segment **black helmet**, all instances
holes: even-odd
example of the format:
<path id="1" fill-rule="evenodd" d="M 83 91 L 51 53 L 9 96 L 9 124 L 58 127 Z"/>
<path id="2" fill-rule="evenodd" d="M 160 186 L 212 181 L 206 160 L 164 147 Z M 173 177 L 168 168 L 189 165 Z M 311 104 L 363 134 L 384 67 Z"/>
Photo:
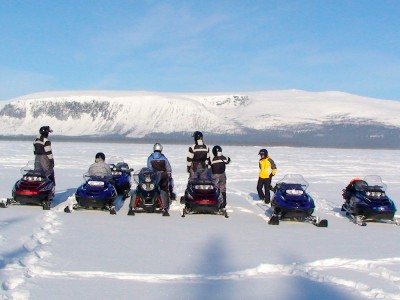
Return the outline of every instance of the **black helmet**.
<path id="1" fill-rule="evenodd" d="M 218 151 L 219 152 L 221 156 L 222 151 L 222 149 L 219 145 L 215 145 L 212 150 L 213 155 L 216 156 L 218 155 Z"/>
<path id="2" fill-rule="evenodd" d="M 153 147 L 153 152 L 159 151 L 157 152 L 162 152 L 163 148 L 162 144 L 158 143 L 155 143 Z"/>
<path id="3" fill-rule="evenodd" d="M 195 131 L 192 136 L 194 137 L 194 141 L 196 142 L 198 140 L 203 139 L 203 136 L 202 132 L 198 131 Z"/>
<path id="4" fill-rule="evenodd" d="M 54 131 L 49 127 L 51 126 L 43 126 L 39 129 L 39 133 L 43 135 L 47 135 L 52 132 Z"/>
<path id="5" fill-rule="evenodd" d="M 268 156 L 268 152 L 267 149 L 262 149 L 259 151 L 259 155 L 266 156 Z"/>
<path id="6" fill-rule="evenodd" d="M 105 154 L 101 152 L 100 152 L 96 154 L 95 159 L 100 158 L 104 161 L 105 161 Z"/>

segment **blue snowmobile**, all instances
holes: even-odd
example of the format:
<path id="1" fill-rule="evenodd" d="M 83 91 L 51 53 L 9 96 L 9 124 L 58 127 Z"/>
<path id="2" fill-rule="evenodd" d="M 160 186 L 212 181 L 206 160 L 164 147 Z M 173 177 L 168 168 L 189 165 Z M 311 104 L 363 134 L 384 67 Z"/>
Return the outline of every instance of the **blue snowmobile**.
<path id="1" fill-rule="evenodd" d="M 90 177 L 86 172 L 83 176 L 85 182 L 80 186 L 79 186 L 75 194 L 76 204 L 74 204 L 72 208 L 76 210 L 81 209 L 100 209 L 110 211 L 110 214 L 115 215 L 116 211 L 114 204 L 117 194 L 115 187 L 110 183 L 110 179 L 99 177 Z M 72 211 L 68 205 L 64 210 L 65 212 L 69 213 Z"/>
<path id="2" fill-rule="evenodd" d="M 341 209 L 353 222 L 364 227 L 367 221 L 381 221 L 385 220 L 400 225 L 399 219 L 395 217 L 396 208 L 394 203 L 385 193 L 387 186 L 382 181 L 381 177 L 376 175 L 368 175 L 364 179 L 356 178 L 352 179 L 348 185 L 343 191 L 342 195 L 345 201 Z"/>
<path id="3" fill-rule="evenodd" d="M 320 220 L 319 218 L 313 215 L 315 204 L 313 199 L 306 191 L 309 183 L 304 179 L 302 175 L 296 174 L 290 174 L 285 176 L 282 180 L 278 181 L 273 189 L 274 193 L 274 196 L 271 202 L 271 206 L 273 210 L 272 215 L 268 223 L 271 225 L 279 225 L 279 221 L 283 219 L 289 219 L 298 221 L 309 222 L 319 227 L 327 227 L 329 222 L 325 219 Z"/>
<path id="4" fill-rule="evenodd" d="M 131 173 L 133 169 L 128 167 L 130 166 L 125 162 L 123 158 L 114 156 L 109 159 L 108 163 L 112 171 L 113 183 L 118 195 L 123 195 L 123 200 L 129 197 L 131 186 Z"/>

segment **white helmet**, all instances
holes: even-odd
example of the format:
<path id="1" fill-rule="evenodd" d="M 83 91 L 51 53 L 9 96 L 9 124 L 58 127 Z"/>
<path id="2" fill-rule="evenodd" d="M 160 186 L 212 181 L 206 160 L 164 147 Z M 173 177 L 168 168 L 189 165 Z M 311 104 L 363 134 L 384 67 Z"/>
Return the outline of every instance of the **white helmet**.
<path id="1" fill-rule="evenodd" d="M 153 152 L 160 151 L 158 152 L 162 152 L 163 148 L 163 146 L 159 143 L 155 143 L 153 147 Z"/>

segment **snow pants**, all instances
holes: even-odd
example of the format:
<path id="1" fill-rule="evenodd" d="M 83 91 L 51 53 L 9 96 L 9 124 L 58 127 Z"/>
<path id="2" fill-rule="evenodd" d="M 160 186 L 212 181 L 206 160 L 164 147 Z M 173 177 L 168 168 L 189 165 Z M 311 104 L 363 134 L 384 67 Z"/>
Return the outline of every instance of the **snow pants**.
<path id="1" fill-rule="evenodd" d="M 271 178 L 259 178 L 258 181 L 257 185 L 257 189 L 258 195 L 260 200 L 264 200 L 264 201 L 269 203 L 270 201 L 270 196 L 271 182 Z"/>

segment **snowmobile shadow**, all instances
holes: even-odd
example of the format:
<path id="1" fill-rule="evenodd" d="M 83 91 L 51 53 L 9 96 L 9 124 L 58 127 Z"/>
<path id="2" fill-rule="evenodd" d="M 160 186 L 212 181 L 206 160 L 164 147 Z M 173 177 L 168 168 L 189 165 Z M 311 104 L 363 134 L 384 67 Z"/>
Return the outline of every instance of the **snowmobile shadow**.
<path id="1" fill-rule="evenodd" d="M 249 196 L 251 200 L 258 200 L 256 201 L 260 200 L 258 194 L 256 193 L 249 193 Z"/>
<path id="2" fill-rule="evenodd" d="M 271 217 L 273 213 L 273 209 L 272 208 L 268 206 L 265 211 L 264 213 L 265 215 L 266 216 L 270 218 Z"/>
<path id="3" fill-rule="evenodd" d="M 51 208 L 55 207 L 66 201 L 72 195 L 73 195 L 76 190 L 77 189 L 72 188 L 64 191 L 58 192 L 56 192 L 54 198 L 52 202 Z"/>
<path id="4" fill-rule="evenodd" d="M 345 217 L 345 213 L 341 210 L 341 207 L 335 207 L 331 209 L 333 210 L 332 211 L 341 215 L 344 215 Z"/>

